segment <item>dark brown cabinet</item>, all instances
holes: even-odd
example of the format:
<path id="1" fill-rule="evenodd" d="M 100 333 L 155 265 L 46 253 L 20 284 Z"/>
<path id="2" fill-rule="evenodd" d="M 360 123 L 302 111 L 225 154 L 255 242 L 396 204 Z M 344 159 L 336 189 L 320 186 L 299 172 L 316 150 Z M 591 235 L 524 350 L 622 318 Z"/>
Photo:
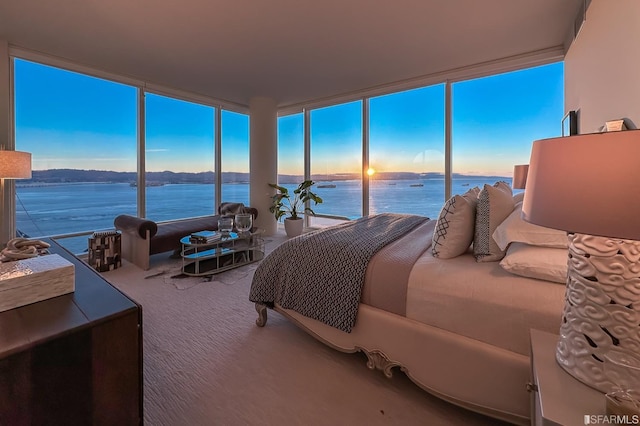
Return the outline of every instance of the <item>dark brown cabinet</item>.
<path id="1" fill-rule="evenodd" d="M 137 425 L 143 423 L 142 330 L 142 310 L 140 306 L 107 282 L 98 273 L 51 240 L 51 250 L 75 264 L 75 292 L 0 313 L 0 425 Z"/>

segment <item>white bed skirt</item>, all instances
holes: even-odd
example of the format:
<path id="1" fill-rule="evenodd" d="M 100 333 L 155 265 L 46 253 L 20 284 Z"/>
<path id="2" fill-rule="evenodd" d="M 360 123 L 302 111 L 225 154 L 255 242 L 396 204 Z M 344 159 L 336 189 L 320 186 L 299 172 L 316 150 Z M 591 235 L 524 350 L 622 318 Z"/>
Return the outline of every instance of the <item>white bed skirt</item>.
<path id="1" fill-rule="evenodd" d="M 467 409 L 516 424 L 529 424 L 530 410 L 530 397 L 525 386 L 530 380 L 530 368 L 529 357 L 431 326 L 366 305 L 360 304 L 357 321 L 351 333 L 346 333 L 291 310 L 276 306 L 275 310 L 324 343 L 342 352 L 356 352 L 362 349 L 370 359 L 369 368 L 376 368 L 371 361 L 379 353 L 389 361 L 387 370 L 394 365 L 399 366 L 413 382 L 431 394 Z"/>

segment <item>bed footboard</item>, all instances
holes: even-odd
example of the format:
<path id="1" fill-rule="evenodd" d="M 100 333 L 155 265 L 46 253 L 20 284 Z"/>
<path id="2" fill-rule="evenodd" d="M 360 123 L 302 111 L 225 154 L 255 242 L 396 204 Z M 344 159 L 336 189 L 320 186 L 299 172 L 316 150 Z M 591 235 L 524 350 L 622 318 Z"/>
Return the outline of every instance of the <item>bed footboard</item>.
<path id="1" fill-rule="evenodd" d="M 427 325 L 365 305 L 360 306 L 358 322 L 351 333 L 346 333 L 315 320 L 303 316 L 292 310 L 284 309 L 276 304 L 273 309 L 323 343 L 342 352 L 351 353 L 361 351 L 367 355 L 367 367 L 371 370 L 380 370 L 390 379 L 396 366 L 418 386 L 435 396 L 467 409 L 514 424 L 528 425 L 530 413 L 529 396 L 525 384 L 529 381 L 530 366 L 528 357 L 441 329 Z M 267 306 L 255 306 L 261 317 L 255 322 L 259 325 L 265 325 Z"/>
<path id="2" fill-rule="evenodd" d="M 399 363 L 390 360 L 385 353 L 379 350 L 374 350 L 370 351 L 364 348 L 358 346 L 354 346 L 357 350 L 362 352 L 366 355 L 368 360 L 366 366 L 371 370 L 377 370 L 382 371 L 384 375 L 388 378 L 393 378 L 393 368 L 398 367 L 400 368 L 400 370 L 406 373 L 407 369 Z"/>
<path id="3" fill-rule="evenodd" d="M 266 325 L 267 319 L 267 311 L 268 307 L 264 304 L 260 303 L 255 303 L 255 308 L 258 314 L 258 320 L 257 318 L 256 323 L 259 327 L 263 327 Z"/>

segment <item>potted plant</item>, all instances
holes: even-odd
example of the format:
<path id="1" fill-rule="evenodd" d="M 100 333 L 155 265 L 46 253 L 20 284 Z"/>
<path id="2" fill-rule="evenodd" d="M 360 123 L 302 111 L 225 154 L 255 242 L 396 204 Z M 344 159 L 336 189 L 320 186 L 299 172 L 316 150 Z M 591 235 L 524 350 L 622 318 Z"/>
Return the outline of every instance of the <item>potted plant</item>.
<path id="1" fill-rule="evenodd" d="M 272 205 L 268 210 L 275 215 L 276 220 L 280 220 L 283 216 L 288 216 L 284 218 L 285 231 L 289 237 L 300 235 L 303 229 L 303 220 L 299 215 L 307 213 L 314 215 L 316 214 L 311 208 L 306 205 L 307 201 L 311 201 L 316 205 L 323 202 L 322 198 L 311 191 L 311 187 L 316 183 L 311 180 L 305 180 L 294 189 L 292 195 L 286 187 L 270 183 L 269 186 L 276 189 L 276 193 L 272 198 Z"/>

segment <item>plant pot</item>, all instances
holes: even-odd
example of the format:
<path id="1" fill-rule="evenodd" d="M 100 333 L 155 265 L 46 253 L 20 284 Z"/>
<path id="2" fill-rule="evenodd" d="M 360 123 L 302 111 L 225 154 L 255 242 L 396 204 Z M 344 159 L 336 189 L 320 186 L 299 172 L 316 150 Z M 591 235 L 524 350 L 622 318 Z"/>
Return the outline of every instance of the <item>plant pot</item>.
<path id="1" fill-rule="evenodd" d="M 284 221 L 284 225 L 286 233 L 288 237 L 294 237 L 302 234 L 304 222 L 303 218 L 298 218 L 294 219 L 290 218 L 286 218 Z"/>

